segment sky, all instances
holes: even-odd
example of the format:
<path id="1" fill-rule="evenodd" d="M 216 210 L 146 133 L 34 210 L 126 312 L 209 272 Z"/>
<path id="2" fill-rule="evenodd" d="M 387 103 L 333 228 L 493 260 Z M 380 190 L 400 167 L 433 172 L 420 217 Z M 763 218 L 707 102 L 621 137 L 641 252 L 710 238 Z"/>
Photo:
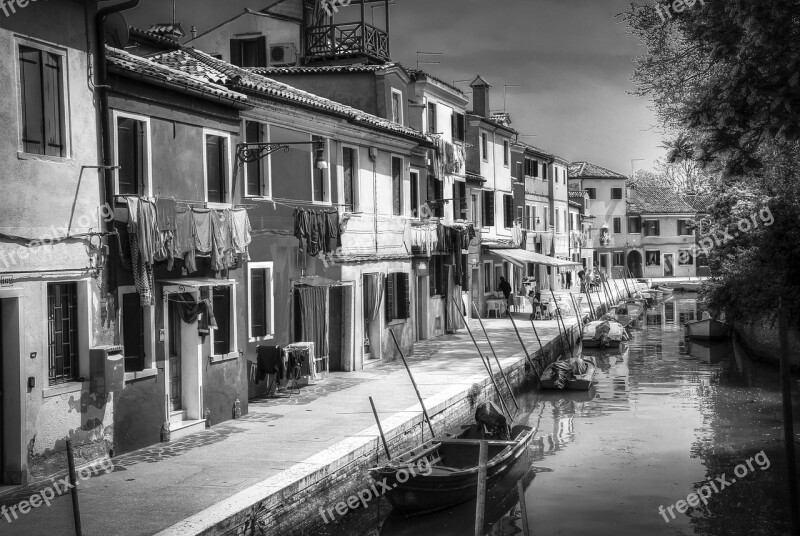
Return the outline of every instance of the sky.
<path id="1" fill-rule="evenodd" d="M 648 102 L 630 94 L 634 88 L 630 78 L 634 67 L 633 58 L 643 51 L 616 16 L 629 5 L 630 0 L 396 0 L 390 10 L 391 58 L 411 68 L 416 67 L 417 51 L 440 52 L 444 55 L 423 57 L 440 64 L 421 64 L 420 68 L 445 81 L 472 79 L 480 74 L 492 85 L 491 108 L 502 112 L 504 85 L 523 86 L 506 88 L 506 111 L 510 113 L 513 127 L 526 136 L 520 140 L 554 153 L 570 161 L 589 161 L 627 175 L 633 170 L 651 169 L 656 159 L 665 155 L 661 145 L 664 135 Z M 187 32 L 193 24 L 201 32 L 245 9 L 261 9 L 271 4 L 274 0 L 176 0 L 176 18 Z M 124 14 L 130 24 L 145 29 L 153 22 L 169 22 L 172 17 L 172 0 L 142 0 L 139 7 Z M 468 84 L 458 83 L 459 87 L 468 92 Z M 382 10 L 377 9 L 376 18 L 382 17 Z"/>

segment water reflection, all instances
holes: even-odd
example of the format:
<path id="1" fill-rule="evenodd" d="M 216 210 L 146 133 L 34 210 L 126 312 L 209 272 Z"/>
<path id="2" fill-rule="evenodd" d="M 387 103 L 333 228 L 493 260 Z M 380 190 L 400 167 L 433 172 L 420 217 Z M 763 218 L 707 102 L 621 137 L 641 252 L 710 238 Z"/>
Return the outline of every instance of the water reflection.
<path id="1" fill-rule="evenodd" d="M 683 323 L 701 317 L 702 312 L 694 295 L 676 294 L 669 301 L 648 310 L 645 321 L 632 331 L 631 341 L 614 350 L 583 349 L 594 356 L 599 367 L 593 388 L 586 392 L 539 392 L 532 390 L 519 397 L 521 423 L 538 429 L 527 460 L 515 469 L 516 473 L 492 491 L 489 506 L 487 534 L 521 534 L 515 485 L 519 477 L 524 479 L 531 532 L 538 536 L 565 534 L 607 536 L 624 534 L 703 535 L 777 535 L 789 533 L 785 458 L 783 452 L 778 370 L 752 362 L 735 341 L 712 343 L 683 340 Z M 324 528 L 308 534 L 360 534 L 374 536 L 473 534 L 474 502 L 414 521 L 390 514 L 386 501 L 368 510 L 352 514 L 341 526 Z M 667 522 L 658 512 L 726 473 L 729 480 L 737 466 L 763 450 L 771 467 L 755 471 L 686 512 Z"/>

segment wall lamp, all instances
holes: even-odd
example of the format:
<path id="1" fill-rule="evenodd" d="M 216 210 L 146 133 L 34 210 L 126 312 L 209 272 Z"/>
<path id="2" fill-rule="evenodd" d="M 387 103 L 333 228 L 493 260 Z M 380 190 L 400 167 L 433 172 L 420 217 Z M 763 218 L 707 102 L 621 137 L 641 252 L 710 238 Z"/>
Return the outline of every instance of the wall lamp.
<path id="1" fill-rule="evenodd" d="M 313 145 L 316 154 L 315 165 L 317 169 L 323 170 L 328 169 L 329 166 L 324 154 L 325 144 L 323 139 L 305 142 L 282 142 L 260 143 L 238 143 L 236 151 L 240 168 L 246 164 L 256 162 L 278 151 L 289 152 L 292 146 L 299 145 Z"/>

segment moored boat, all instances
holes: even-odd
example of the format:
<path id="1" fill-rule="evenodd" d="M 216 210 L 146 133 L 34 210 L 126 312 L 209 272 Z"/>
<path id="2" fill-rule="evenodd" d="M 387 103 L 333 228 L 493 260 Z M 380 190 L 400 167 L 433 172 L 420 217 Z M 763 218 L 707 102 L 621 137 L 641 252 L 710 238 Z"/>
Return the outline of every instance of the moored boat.
<path id="1" fill-rule="evenodd" d="M 586 367 L 584 372 L 579 374 L 575 370 L 575 365 L 569 361 L 558 361 L 548 366 L 543 372 L 541 378 L 541 385 L 542 389 L 555 389 L 575 391 L 587 391 L 592 387 L 597 368 L 593 358 L 589 358 L 581 357 L 580 360 L 582 360 Z M 572 370 L 562 382 L 559 382 L 559 364 L 564 364 L 570 367 Z"/>
<path id="2" fill-rule="evenodd" d="M 686 335 L 691 338 L 704 339 L 727 338 L 730 332 L 730 326 L 727 324 L 718 320 L 709 318 L 685 323 Z"/>
<path id="3" fill-rule="evenodd" d="M 623 342 L 629 339 L 625 327 L 615 321 L 606 321 L 600 320 L 587 323 L 583 328 L 582 333 L 582 342 L 584 347 L 617 347 Z"/>
<path id="4" fill-rule="evenodd" d="M 395 508 L 407 517 L 422 515 L 444 509 L 473 499 L 476 495 L 478 474 L 479 450 L 483 435 L 475 425 L 463 425 L 452 429 L 401 455 L 384 465 L 370 470 L 370 476 L 386 490 L 386 497 Z M 487 489 L 502 478 L 522 455 L 536 431 L 531 427 L 519 425 L 512 428 L 509 440 L 488 440 Z"/>

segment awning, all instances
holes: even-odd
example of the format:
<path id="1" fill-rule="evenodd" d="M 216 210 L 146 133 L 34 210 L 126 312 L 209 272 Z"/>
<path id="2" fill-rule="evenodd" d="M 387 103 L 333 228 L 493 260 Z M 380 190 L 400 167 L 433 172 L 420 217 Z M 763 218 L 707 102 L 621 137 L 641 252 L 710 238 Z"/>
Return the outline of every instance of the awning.
<path id="1" fill-rule="evenodd" d="M 533 263 L 557 267 L 562 267 L 583 266 L 578 262 L 570 261 L 547 256 L 539 253 L 520 249 L 490 249 L 491 253 L 496 255 L 524 268 L 526 263 Z"/>
<path id="2" fill-rule="evenodd" d="M 321 276 L 306 276 L 291 280 L 293 286 L 310 287 L 337 287 L 346 286 L 354 284 L 353 282 L 347 282 L 329 279 Z"/>
<path id="3" fill-rule="evenodd" d="M 224 286 L 232 286 L 236 284 L 236 280 L 225 279 L 203 278 L 198 278 L 194 279 L 187 279 L 165 280 L 158 281 L 165 286 L 177 286 L 186 288 L 192 290 L 196 290 L 203 287 Z"/>

